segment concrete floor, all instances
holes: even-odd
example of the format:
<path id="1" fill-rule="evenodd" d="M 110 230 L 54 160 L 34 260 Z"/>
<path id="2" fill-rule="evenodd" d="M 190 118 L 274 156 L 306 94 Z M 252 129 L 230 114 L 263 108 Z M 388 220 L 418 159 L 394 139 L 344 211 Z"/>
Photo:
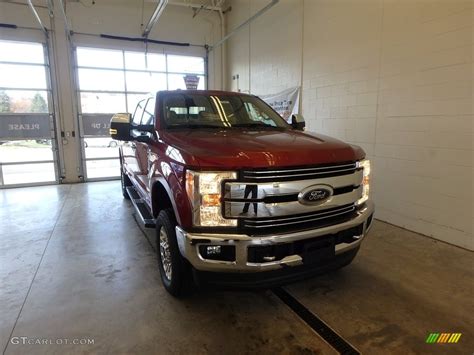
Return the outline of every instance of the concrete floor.
<path id="1" fill-rule="evenodd" d="M 118 181 L 97 183 L 0 190 L 0 347 L 6 354 L 35 353 L 194 353 L 236 353 L 332 354 L 337 353 L 293 313 L 270 291 L 251 292 L 203 290 L 184 300 L 175 300 L 165 292 L 160 282 L 153 245 L 144 236 L 131 215 L 133 211 L 129 202 L 122 199 Z M 395 354 L 436 353 L 468 354 L 474 351 L 474 310 L 473 287 L 474 261 L 472 253 L 381 222 L 376 221 L 370 235 L 353 264 L 344 270 L 286 287 L 290 293 L 364 353 L 391 353 Z M 463 332 L 459 344 L 424 344 L 430 332 Z M 9 339 L 24 336 L 33 339 L 50 339 L 52 345 L 29 345 L 13 344 Z M 84 345 L 66 344 L 63 339 L 93 339 L 94 344 Z"/>

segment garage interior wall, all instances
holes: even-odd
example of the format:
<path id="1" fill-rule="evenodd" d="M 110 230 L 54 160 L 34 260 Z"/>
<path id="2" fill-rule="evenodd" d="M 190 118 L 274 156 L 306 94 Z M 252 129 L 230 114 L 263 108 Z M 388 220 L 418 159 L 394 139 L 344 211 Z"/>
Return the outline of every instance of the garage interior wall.
<path id="1" fill-rule="evenodd" d="M 34 0 L 33 2 L 44 24 L 50 31 L 49 45 L 53 78 L 53 94 L 55 98 L 55 108 L 58 131 L 64 131 L 66 136 L 63 140 L 59 139 L 59 152 L 62 163 L 61 173 L 64 177 L 63 182 L 80 182 L 81 162 L 79 136 L 72 137 L 72 132 L 78 132 L 76 89 L 72 67 L 73 59 L 70 45 L 65 34 L 65 28 L 59 5 L 59 0 L 53 0 L 55 18 L 49 18 L 45 0 Z M 95 47 L 109 49 L 123 49 L 139 51 L 146 51 L 146 46 L 142 43 L 104 39 L 79 33 L 100 34 L 134 37 L 141 37 L 143 29 L 142 24 L 146 25 L 158 2 L 150 0 L 98 0 L 93 6 L 90 0 L 66 1 L 66 12 L 72 31 L 76 33 L 71 37 L 73 46 Z M 152 44 L 148 44 L 148 51 L 153 52 L 206 57 L 205 44 L 212 44 L 221 38 L 221 27 L 219 14 L 214 11 L 203 10 L 193 17 L 194 12 L 190 7 L 173 5 L 173 3 L 184 4 L 181 0 L 171 0 L 148 37 L 155 40 L 190 43 L 190 47 L 182 47 Z M 3 1 L 0 5 L 0 23 L 12 24 L 22 27 L 30 27 L 34 29 L 16 29 L 0 28 L 0 39 L 9 40 L 41 42 L 45 43 L 46 39 L 32 13 L 26 3 Z M 208 88 L 221 89 L 221 52 L 217 50 L 209 53 L 208 74 Z"/>
<path id="2" fill-rule="evenodd" d="M 377 218 L 440 240 L 473 250 L 474 200 L 473 168 L 474 164 L 473 148 L 473 26 L 474 18 L 472 1 L 458 0 L 433 0 L 427 1 L 393 0 L 336 1 L 332 0 L 281 0 L 278 4 L 228 40 L 228 88 L 256 94 L 270 94 L 294 86 L 302 86 L 301 108 L 309 129 L 362 146 L 374 164 L 372 189 L 377 211 Z M 228 0 L 233 10 L 227 14 L 227 31 L 231 30 L 267 4 L 270 0 Z"/>

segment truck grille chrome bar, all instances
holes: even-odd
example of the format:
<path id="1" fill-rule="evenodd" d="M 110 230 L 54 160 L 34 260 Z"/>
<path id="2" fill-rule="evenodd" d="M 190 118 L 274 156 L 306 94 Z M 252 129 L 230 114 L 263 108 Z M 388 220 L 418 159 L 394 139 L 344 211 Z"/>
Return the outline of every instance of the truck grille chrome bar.
<path id="1" fill-rule="evenodd" d="M 350 163 L 335 165 L 318 166 L 305 168 L 292 168 L 281 170 L 246 170 L 242 171 L 242 178 L 246 180 L 262 182 L 267 181 L 301 180 L 309 179 L 313 179 L 340 175 L 351 174 L 355 172 L 357 168 L 356 162 L 352 162 Z"/>
<path id="2" fill-rule="evenodd" d="M 316 222 L 322 220 L 330 219 L 334 217 L 340 216 L 352 213 L 355 209 L 355 205 L 352 204 L 329 209 L 295 216 L 277 217 L 274 218 L 270 217 L 258 219 L 243 219 L 243 226 L 247 228 L 258 228 L 280 227 L 284 226 L 304 224 L 310 222 Z"/>

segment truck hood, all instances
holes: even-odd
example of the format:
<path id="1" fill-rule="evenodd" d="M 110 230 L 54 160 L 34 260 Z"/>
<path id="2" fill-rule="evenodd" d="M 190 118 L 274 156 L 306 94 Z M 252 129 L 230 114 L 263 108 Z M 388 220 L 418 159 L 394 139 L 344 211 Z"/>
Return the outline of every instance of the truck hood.
<path id="1" fill-rule="evenodd" d="M 192 165 L 197 163 L 202 168 L 234 169 L 245 168 L 256 168 L 312 165 L 352 161 L 362 159 L 365 155 L 360 147 L 350 145 L 330 137 L 309 132 L 304 132 L 292 130 L 242 130 L 238 129 L 232 130 L 202 130 L 191 129 L 160 132 L 163 139 L 166 143 L 179 150 L 187 157 L 187 161 Z"/>

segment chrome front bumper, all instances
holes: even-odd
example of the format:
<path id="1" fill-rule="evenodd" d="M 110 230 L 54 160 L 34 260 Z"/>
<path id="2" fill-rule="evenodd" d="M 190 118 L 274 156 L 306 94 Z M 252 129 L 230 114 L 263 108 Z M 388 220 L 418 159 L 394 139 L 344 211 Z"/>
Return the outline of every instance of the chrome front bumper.
<path id="1" fill-rule="evenodd" d="M 302 257 L 298 254 L 287 256 L 281 260 L 262 263 L 254 263 L 248 262 L 248 247 L 259 245 L 271 245 L 275 244 L 286 243 L 338 233 L 338 232 L 355 227 L 363 223 L 363 233 L 359 236 L 354 236 L 355 240 L 350 243 L 341 243 L 336 245 L 336 256 L 359 246 L 371 227 L 367 225 L 367 221 L 374 211 L 374 206 L 371 201 L 367 201 L 364 207 L 357 211 L 357 216 L 346 222 L 322 228 L 283 234 L 276 234 L 254 237 L 242 234 L 188 233 L 178 226 L 176 228 L 176 232 L 177 240 L 180 252 L 192 265 L 196 269 L 200 271 L 223 272 L 259 272 L 280 269 L 284 267 L 303 265 Z M 199 245 L 235 245 L 236 261 L 221 261 L 204 259 L 199 253 Z"/>

